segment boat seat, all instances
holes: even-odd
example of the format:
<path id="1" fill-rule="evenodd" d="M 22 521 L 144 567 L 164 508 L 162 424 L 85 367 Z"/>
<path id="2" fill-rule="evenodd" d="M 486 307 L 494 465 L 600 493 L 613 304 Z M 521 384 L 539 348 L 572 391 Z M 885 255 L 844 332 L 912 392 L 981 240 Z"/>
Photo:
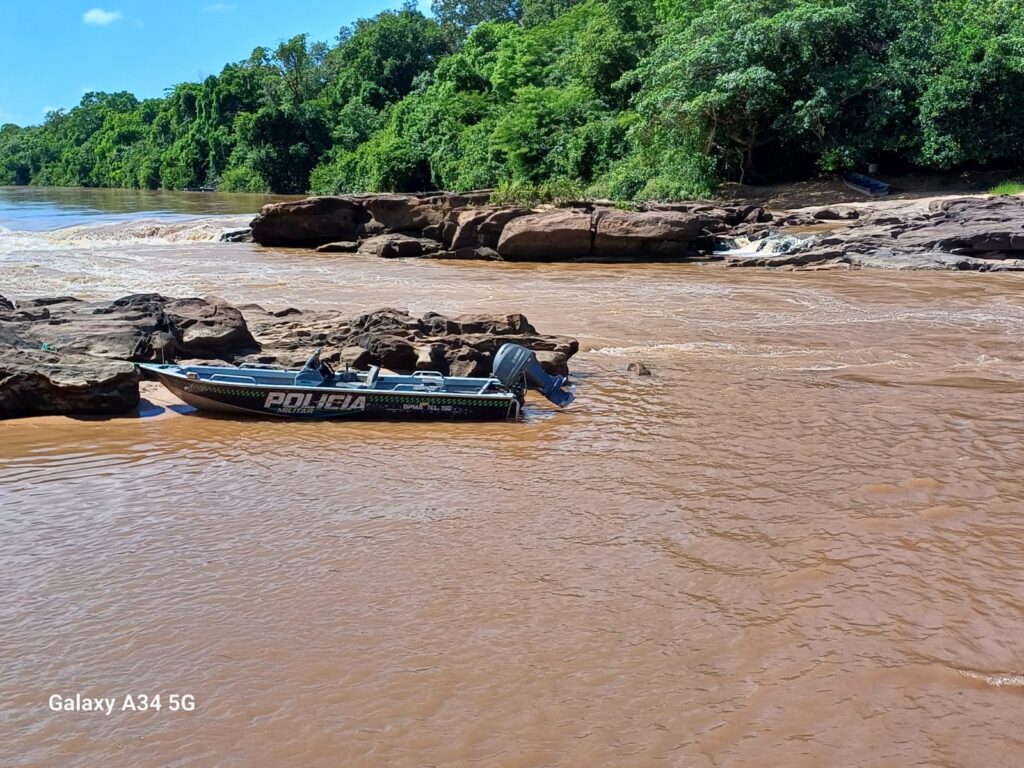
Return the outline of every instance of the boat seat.
<path id="1" fill-rule="evenodd" d="M 365 383 L 366 388 L 370 389 L 374 388 L 378 380 L 381 370 L 379 366 L 371 366 L 366 376 Z"/>

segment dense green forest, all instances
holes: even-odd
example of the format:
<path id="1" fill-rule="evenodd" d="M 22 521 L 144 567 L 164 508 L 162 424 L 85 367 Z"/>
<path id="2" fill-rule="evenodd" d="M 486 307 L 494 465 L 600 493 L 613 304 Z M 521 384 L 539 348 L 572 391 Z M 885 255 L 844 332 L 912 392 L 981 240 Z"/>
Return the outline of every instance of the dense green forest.
<path id="1" fill-rule="evenodd" d="M 330 45 L 300 36 L 232 64 L 200 83 L 181 83 L 159 99 L 140 100 L 128 93 L 88 93 L 76 108 L 51 112 L 40 127 L 0 127 L 0 184 L 180 188 L 209 182 L 226 191 L 308 192 L 399 191 L 496 187 L 506 197 L 584 194 L 618 199 L 708 196 L 724 180 L 779 180 L 882 162 L 887 169 L 1019 166 L 1024 156 L 1024 0 L 435 0 L 431 17 L 410 4 L 344 28 Z"/>

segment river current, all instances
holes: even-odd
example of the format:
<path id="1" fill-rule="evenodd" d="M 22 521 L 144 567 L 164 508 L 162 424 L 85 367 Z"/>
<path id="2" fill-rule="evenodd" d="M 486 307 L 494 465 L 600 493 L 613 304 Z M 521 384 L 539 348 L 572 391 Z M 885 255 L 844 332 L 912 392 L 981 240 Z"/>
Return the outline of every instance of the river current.
<path id="1" fill-rule="evenodd" d="M 174 413 L 104 420 L 52 418 L 0 421 L 0 766 L 990 766 L 1019 764 L 1024 746 L 1024 279 L 1016 275 L 872 271 L 778 272 L 703 266 L 528 265 L 390 260 L 213 242 L 220 230 L 244 223 L 264 200 L 214 195 L 0 189 L 0 295 L 111 298 L 134 292 L 221 296 L 231 302 L 365 311 L 392 305 L 420 312 L 523 312 L 541 332 L 577 336 L 583 351 L 571 361 L 578 401 L 563 413 L 533 399 L 524 423 L 432 425 L 259 422 Z M 54 695 L 116 699 L 113 713 L 52 711 Z M 163 696 L 160 711 L 121 709 L 128 695 Z M 170 712 L 171 694 L 194 696 L 194 710 Z M 650 378 L 626 372 L 633 360 L 649 366 Z"/>

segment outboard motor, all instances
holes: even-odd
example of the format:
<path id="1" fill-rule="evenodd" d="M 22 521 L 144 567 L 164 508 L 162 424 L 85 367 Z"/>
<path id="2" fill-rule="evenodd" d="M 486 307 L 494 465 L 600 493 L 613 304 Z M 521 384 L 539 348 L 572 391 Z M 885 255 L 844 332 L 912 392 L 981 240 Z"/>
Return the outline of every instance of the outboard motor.
<path id="1" fill-rule="evenodd" d="M 505 387 L 513 387 L 522 376 L 530 387 L 540 392 L 550 401 L 563 408 L 573 402 L 575 396 L 572 392 L 563 390 L 567 380 L 562 376 L 552 376 L 546 373 L 532 351 L 522 346 L 506 342 L 496 353 L 493 368 L 493 374 Z"/>

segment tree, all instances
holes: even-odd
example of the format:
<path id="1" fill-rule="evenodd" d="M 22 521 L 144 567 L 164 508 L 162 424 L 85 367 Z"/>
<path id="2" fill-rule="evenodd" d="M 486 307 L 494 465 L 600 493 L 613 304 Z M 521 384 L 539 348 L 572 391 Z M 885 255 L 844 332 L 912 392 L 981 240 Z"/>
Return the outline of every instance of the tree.
<path id="1" fill-rule="evenodd" d="M 450 30 L 461 39 L 471 29 L 477 25 L 489 21 L 518 21 L 523 15 L 523 0 L 432 0 L 431 5 L 432 12 L 441 24 Z"/>

